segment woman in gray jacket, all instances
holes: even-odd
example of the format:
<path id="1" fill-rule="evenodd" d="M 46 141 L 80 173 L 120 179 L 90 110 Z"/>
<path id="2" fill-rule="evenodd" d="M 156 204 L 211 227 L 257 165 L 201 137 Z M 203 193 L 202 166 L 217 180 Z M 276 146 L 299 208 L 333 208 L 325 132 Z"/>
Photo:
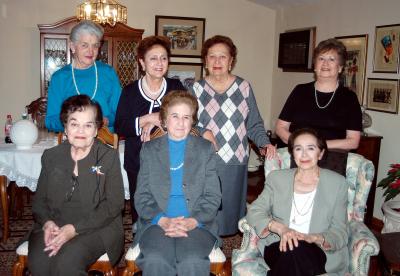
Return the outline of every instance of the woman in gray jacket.
<path id="1" fill-rule="evenodd" d="M 289 139 L 289 150 L 298 168 L 273 171 L 268 175 L 263 192 L 250 206 L 246 218 L 266 245 L 264 249 L 264 258 L 270 268 L 268 275 L 317 275 L 325 273 L 332 275 L 344 275 L 348 267 L 349 259 L 347 245 L 348 240 L 347 223 L 347 197 L 348 186 L 344 177 L 332 171 L 320 168 L 317 164 L 326 150 L 326 143 L 313 129 L 300 129 L 293 132 Z"/>

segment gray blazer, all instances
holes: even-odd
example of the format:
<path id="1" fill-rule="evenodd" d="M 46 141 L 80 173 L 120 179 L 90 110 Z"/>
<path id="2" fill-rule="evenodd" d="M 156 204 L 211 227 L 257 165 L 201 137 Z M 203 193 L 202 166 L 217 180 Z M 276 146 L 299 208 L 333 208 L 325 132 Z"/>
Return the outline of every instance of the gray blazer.
<path id="1" fill-rule="evenodd" d="M 349 255 L 347 246 L 348 238 L 347 214 L 348 192 L 348 185 L 344 177 L 330 170 L 321 169 L 320 174 L 320 180 L 318 184 L 311 218 L 310 233 L 321 233 L 332 247 L 328 250 L 324 251 L 327 257 L 326 270 L 329 275 L 344 275 L 348 270 Z M 271 219 L 278 221 L 288 226 L 292 204 L 293 186 L 294 176 L 296 169 L 274 170 L 269 174 L 266 180 L 264 190 L 254 202 L 249 206 L 246 218 L 250 225 L 254 226 L 257 234 L 261 237 L 261 233 L 267 226 Z M 276 233 L 271 233 L 261 239 L 260 246 L 264 246 L 280 240 L 280 237 Z"/>
<path id="2" fill-rule="evenodd" d="M 194 218 L 215 236 L 219 240 L 217 233 L 216 214 L 221 202 L 221 192 L 220 185 L 216 170 L 216 156 L 215 151 L 211 143 L 202 138 L 189 135 L 186 144 L 184 160 L 184 164 L 183 187 L 188 209 L 190 216 Z M 151 224 L 151 220 L 157 215 L 162 212 L 166 212 L 171 187 L 170 172 L 168 139 L 167 134 L 157 139 L 144 143 L 141 150 L 140 157 L 140 170 L 138 175 L 136 192 L 135 193 L 135 207 L 139 217 L 137 224 L 138 227 L 134 242 L 135 244 L 139 242 L 142 234 Z"/>
<path id="3" fill-rule="evenodd" d="M 96 139 L 88 155 L 83 159 L 78 162 L 78 171 L 80 185 L 79 192 L 83 208 L 76 213 L 76 219 L 74 225 L 75 229 L 78 234 L 89 234 L 95 231 L 99 233 L 105 246 L 106 250 L 111 262 L 115 264 L 123 252 L 124 246 L 124 234 L 122 220 L 122 212 L 124 205 L 124 194 L 122 177 L 118 151 L 114 150 L 100 142 Z M 60 226 L 68 222 L 63 222 L 60 218 L 60 210 L 65 201 L 66 193 L 71 190 L 71 179 L 74 167 L 74 162 L 71 157 L 71 146 L 67 141 L 61 144 L 45 151 L 42 156 L 42 167 L 33 203 L 32 209 L 36 224 L 35 223 L 34 230 L 41 229 L 45 222 L 49 220 L 53 220 Z M 97 164 L 101 167 L 100 171 L 104 174 L 97 176 L 91 168 Z M 97 195 L 97 177 L 99 177 L 99 183 L 100 199 Z"/>

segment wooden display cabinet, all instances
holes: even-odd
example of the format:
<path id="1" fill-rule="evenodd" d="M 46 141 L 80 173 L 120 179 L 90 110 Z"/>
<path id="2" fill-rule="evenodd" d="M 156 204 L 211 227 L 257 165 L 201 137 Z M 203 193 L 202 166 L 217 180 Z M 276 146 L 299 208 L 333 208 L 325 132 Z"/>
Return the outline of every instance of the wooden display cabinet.
<path id="1" fill-rule="evenodd" d="M 104 36 L 102 41 L 102 45 L 99 51 L 98 59 L 114 67 L 119 77 L 122 88 L 123 87 L 139 77 L 139 70 L 135 54 L 135 49 L 137 44 L 142 38 L 144 30 L 132 28 L 122 23 L 118 23 L 113 27 L 108 25 L 104 26 Z M 69 36 L 71 29 L 79 22 L 75 17 L 71 17 L 52 24 L 39 24 L 38 27 L 40 31 L 40 63 L 41 85 L 41 97 L 46 97 L 51 76 L 54 72 L 71 62 L 71 54 L 69 48 Z"/>

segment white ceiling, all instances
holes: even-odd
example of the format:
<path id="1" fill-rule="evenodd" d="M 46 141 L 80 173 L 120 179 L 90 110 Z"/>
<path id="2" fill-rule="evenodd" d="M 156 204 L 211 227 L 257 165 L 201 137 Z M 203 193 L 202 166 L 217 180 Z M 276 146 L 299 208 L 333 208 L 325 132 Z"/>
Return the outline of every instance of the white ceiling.
<path id="1" fill-rule="evenodd" d="M 248 0 L 265 6 L 266 6 L 270 8 L 277 8 L 282 7 L 295 5 L 310 4 L 319 2 L 322 0 Z"/>

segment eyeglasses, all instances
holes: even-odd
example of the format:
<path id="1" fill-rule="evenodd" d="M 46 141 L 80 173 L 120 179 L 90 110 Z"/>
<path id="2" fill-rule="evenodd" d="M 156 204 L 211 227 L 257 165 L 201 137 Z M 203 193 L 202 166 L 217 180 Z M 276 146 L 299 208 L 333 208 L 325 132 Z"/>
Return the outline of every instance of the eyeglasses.
<path id="1" fill-rule="evenodd" d="M 79 185 L 78 177 L 74 175 L 72 175 L 71 180 L 71 188 L 70 190 L 66 192 L 66 201 L 71 201 L 72 197 L 73 194 L 75 190 Z"/>
<path id="2" fill-rule="evenodd" d="M 96 126 L 94 122 L 90 122 L 82 124 L 77 123 L 75 120 L 72 120 L 67 123 L 67 128 L 71 130 L 76 131 L 82 129 L 84 130 L 82 131 L 91 131 L 96 128 L 94 127 Z"/>

